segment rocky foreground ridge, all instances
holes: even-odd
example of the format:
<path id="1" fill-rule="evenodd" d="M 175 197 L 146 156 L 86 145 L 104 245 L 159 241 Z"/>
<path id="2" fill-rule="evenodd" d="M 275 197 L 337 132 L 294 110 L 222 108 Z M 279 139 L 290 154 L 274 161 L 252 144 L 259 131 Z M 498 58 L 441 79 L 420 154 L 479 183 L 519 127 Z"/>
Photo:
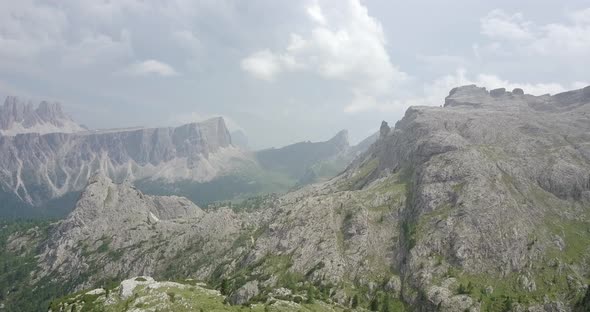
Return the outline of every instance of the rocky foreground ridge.
<path id="1" fill-rule="evenodd" d="M 150 277 L 141 276 L 125 280 L 112 288 L 99 288 L 88 291 L 84 291 L 64 298 L 51 304 L 49 311 L 54 312 L 69 311 L 73 310 L 103 312 L 144 311 L 148 312 L 163 311 L 251 311 L 268 312 L 291 311 L 295 312 L 316 311 L 345 311 L 343 307 L 328 304 L 305 295 L 294 297 L 288 289 L 280 289 L 276 291 L 268 302 L 254 304 L 248 307 L 237 305 L 230 305 L 226 303 L 227 298 L 218 291 L 207 288 L 206 284 L 189 279 L 178 282 L 159 282 Z"/>
<path id="2" fill-rule="evenodd" d="M 589 300 L 590 262 L 590 87 L 552 96 L 530 96 L 517 89 L 511 92 L 467 86 L 453 89 L 442 107 L 411 107 L 393 129 L 383 122 L 378 140 L 336 178 L 279 196 L 258 197 L 240 205 L 204 210 L 179 197 L 148 197 L 127 184 L 116 184 L 102 174 L 95 177 L 83 193 L 73 213 L 50 228 L 47 238 L 32 238 L 27 232 L 11 238 L 10 249 L 36 248 L 38 265 L 29 282 L 34 285 L 59 284 L 66 293 L 146 274 L 161 279 L 191 278 L 204 281 L 223 292 L 234 305 L 268 301 L 275 289 L 284 288 L 296 294 L 319 293 L 322 301 L 348 308 L 399 309 L 425 311 L 573 311 Z"/>

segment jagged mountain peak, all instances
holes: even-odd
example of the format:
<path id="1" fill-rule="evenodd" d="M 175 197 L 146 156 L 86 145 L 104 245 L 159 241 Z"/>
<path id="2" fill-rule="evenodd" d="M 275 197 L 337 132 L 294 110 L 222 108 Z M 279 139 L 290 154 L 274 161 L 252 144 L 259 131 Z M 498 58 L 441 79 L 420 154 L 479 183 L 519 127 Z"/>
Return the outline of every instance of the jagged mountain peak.
<path id="1" fill-rule="evenodd" d="M 0 135 L 12 136 L 22 133 L 38 133 L 42 134 L 59 132 L 64 133 L 71 133 L 87 130 L 75 122 L 64 112 L 60 103 L 56 102 L 41 101 L 35 109 L 32 102 L 13 96 L 8 96 L 5 100 L 3 105 L 0 109 Z"/>
<path id="2" fill-rule="evenodd" d="M 349 147 L 349 135 L 348 130 L 344 129 L 340 131 L 333 137 L 327 142 L 329 142 L 333 143 L 343 148 Z"/>

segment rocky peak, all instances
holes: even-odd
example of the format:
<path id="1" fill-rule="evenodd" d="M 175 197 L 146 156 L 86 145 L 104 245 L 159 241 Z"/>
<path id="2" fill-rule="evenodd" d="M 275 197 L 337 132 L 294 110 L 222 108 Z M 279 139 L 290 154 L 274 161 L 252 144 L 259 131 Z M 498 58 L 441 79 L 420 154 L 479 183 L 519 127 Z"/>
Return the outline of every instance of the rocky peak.
<path id="1" fill-rule="evenodd" d="M 61 119 L 69 119 L 65 114 L 62 109 L 61 103 L 56 102 L 52 102 L 42 101 L 36 110 L 37 115 L 42 119 L 46 121 L 50 122 Z"/>
<path id="2" fill-rule="evenodd" d="M 189 124 L 190 127 L 198 127 L 199 130 L 204 136 L 212 139 L 218 147 L 226 147 L 231 145 L 231 136 L 223 117 L 214 117 L 198 123 Z"/>
<path id="3" fill-rule="evenodd" d="M 390 131 L 390 127 L 389 127 L 387 122 L 386 121 L 382 121 L 380 128 L 380 138 L 386 137 L 389 133 Z"/>
<path id="4" fill-rule="evenodd" d="M 329 142 L 334 144 L 343 149 L 347 148 L 349 145 L 349 138 L 348 131 L 346 130 L 341 130 L 332 138 L 327 142 Z"/>
<path id="5" fill-rule="evenodd" d="M 512 93 L 515 95 L 524 95 L 524 90 L 520 88 L 516 88 L 514 89 L 513 89 Z"/>
<path id="6" fill-rule="evenodd" d="M 196 205 L 185 198 L 174 196 L 156 196 L 144 195 L 128 182 L 117 184 L 101 171 L 97 171 L 89 180 L 87 186 L 80 196 L 75 208 L 66 219 L 60 223 L 61 232 L 74 227 L 85 227 L 88 231 L 103 232 L 115 232 L 130 224 L 154 224 L 164 220 L 170 220 L 180 218 L 194 218 L 202 216 L 204 212 Z"/>
<path id="7" fill-rule="evenodd" d="M 482 99 L 490 97 L 490 93 L 483 87 L 478 87 L 475 85 L 468 85 L 454 88 L 450 91 L 448 96 L 445 99 L 444 107 L 451 106 L 464 105 L 477 106 L 481 105 Z"/>
<path id="8" fill-rule="evenodd" d="M 86 129 L 76 123 L 66 114 L 63 111 L 60 103 L 54 102 L 42 101 L 35 110 L 31 101 L 26 101 L 14 96 L 8 96 L 5 100 L 4 104 L 0 109 L 0 135 L 13 136 L 20 133 L 41 133 L 41 134 L 58 132 L 65 133 L 83 131 Z"/>

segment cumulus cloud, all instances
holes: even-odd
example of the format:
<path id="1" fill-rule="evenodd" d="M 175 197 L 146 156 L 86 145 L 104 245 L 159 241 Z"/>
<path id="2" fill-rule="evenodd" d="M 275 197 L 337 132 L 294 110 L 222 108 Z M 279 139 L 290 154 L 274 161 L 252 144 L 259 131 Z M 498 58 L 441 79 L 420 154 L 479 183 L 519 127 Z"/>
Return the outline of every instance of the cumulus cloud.
<path id="1" fill-rule="evenodd" d="M 242 60 L 242 69 L 260 79 L 271 80 L 281 72 L 303 70 L 313 72 L 326 79 L 343 81 L 350 84 L 355 93 L 378 94 L 389 93 L 395 84 L 406 79 L 408 75 L 393 65 L 386 50 L 386 42 L 384 33 L 380 23 L 368 14 L 367 8 L 357 0 L 349 0 L 343 8 L 330 16 L 316 3 L 307 7 L 306 12 L 313 25 L 311 32 L 306 35 L 295 33 L 291 34 L 289 43 L 283 51 L 273 52 L 269 50 L 262 50 L 254 53 Z"/>
<path id="2" fill-rule="evenodd" d="M 322 10 L 320 6 L 316 3 L 313 4 L 307 7 L 307 13 L 313 20 L 319 24 L 324 25 L 327 23 L 327 22 L 322 12 Z"/>
<path id="3" fill-rule="evenodd" d="M 130 33 L 124 29 L 117 38 L 98 33 L 91 33 L 87 34 L 78 42 L 64 46 L 63 50 L 62 65 L 69 67 L 85 67 L 108 62 L 120 60 L 125 60 L 133 56 L 133 49 L 131 43 Z"/>
<path id="4" fill-rule="evenodd" d="M 241 68 L 248 72 L 256 78 L 269 81 L 273 80 L 276 74 L 283 70 L 283 65 L 281 59 L 281 57 L 274 54 L 268 50 L 263 50 L 255 53 L 245 58 L 241 62 Z"/>
<path id="5" fill-rule="evenodd" d="M 480 25 L 481 33 L 492 39 L 500 41 L 508 41 L 516 46 L 514 48 L 528 54 L 533 54 L 559 56 L 580 56 L 590 54 L 590 8 L 571 12 L 567 16 L 567 22 L 544 24 L 538 24 L 526 19 L 522 13 L 508 14 L 501 10 L 493 10 L 480 20 Z M 488 46 L 494 50 L 499 51 L 497 43 Z"/>
<path id="6" fill-rule="evenodd" d="M 534 36 L 530 29 L 532 23 L 525 20 L 523 14 L 517 13 L 510 15 L 501 10 L 497 9 L 490 12 L 480 20 L 481 26 L 481 33 L 489 37 L 497 39 L 516 40 L 521 40 L 532 39 Z"/>
<path id="7" fill-rule="evenodd" d="M 157 75 L 165 77 L 174 76 L 178 75 L 178 72 L 174 68 L 167 64 L 156 60 L 146 60 L 146 61 L 135 63 L 130 65 L 122 71 L 122 73 L 134 76 L 142 76 Z"/>
<path id="8" fill-rule="evenodd" d="M 0 55 L 2 58 L 23 59 L 27 59 L 38 55 L 45 50 L 52 48 L 60 44 L 64 41 L 63 34 L 68 24 L 66 15 L 61 11 L 53 7 L 37 5 L 32 0 L 24 0 L 20 1 L 10 1 L 3 4 L 0 13 Z"/>

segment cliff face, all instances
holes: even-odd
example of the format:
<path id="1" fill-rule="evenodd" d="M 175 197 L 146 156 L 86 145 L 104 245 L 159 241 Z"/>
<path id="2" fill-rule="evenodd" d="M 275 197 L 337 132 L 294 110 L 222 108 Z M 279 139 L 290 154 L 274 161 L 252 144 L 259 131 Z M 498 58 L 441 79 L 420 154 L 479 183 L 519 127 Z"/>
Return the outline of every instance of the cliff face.
<path id="1" fill-rule="evenodd" d="M 371 164 L 374 169 L 356 186 L 361 188 L 390 175 L 402 175 L 410 192 L 400 212 L 400 231 L 399 251 L 394 265 L 405 278 L 407 291 L 402 294 L 407 302 L 421 302 L 432 309 L 438 307 L 449 309 L 461 302 L 461 307 L 493 305 L 492 301 L 485 299 L 479 302 L 468 296 L 481 290 L 491 298 L 505 296 L 541 302 L 548 293 L 562 303 L 572 299 L 571 294 L 580 294 L 588 280 L 589 267 L 585 264 L 590 258 L 590 236 L 587 230 L 590 225 L 590 87 L 552 96 L 530 96 L 518 89 L 510 92 L 501 89 L 489 91 L 471 85 L 451 90 L 444 107 L 411 107 L 393 129 L 382 125 L 380 139 L 365 155 L 357 160 L 350 172 L 361 170 Z"/>
<path id="2" fill-rule="evenodd" d="M 348 307 L 369 307 L 376 299 L 378 306 L 406 303 L 420 311 L 568 311 L 586 292 L 590 271 L 590 88 L 549 96 L 534 97 L 517 90 L 510 92 L 466 86 L 452 90 L 444 107 L 411 107 L 394 128 L 382 123 L 378 140 L 340 175 L 329 181 L 308 186 L 281 196 L 258 198 L 233 207 L 194 213 L 187 215 L 173 213 L 174 219 L 165 220 L 150 198 L 126 186 L 110 183 L 90 184 L 71 216 L 53 226 L 47 240 L 40 245 L 39 269 L 33 276 L 49 276 L 75 289 L 95 285 L 105 278 L 120 279 L 145 274 L 161 278 L 195 277 L 223 287 L 230 298 L 257 288 L 257 300 L 284 286 L 296 292 L 308 288 L 326 294 L 326 299 Z M 14 239 L 11 247 L 18 251 L 20 239 Z M 97 211 L 90 218 L 86 211 Z"/>
<path id="3" fill-rule="evenodd" d="M 222 118 L 215 118 L 204 122 L 189 124 L 175 128 L 131 129 L 124 130 L 90 131 L 78 133 L 55 133 L 45 134 L 31 133 L 0 137 L 0 180 L 4 191 L 12 193 L 24 202 L 34 205 L 40 205 L 48 200 L 83 188 L 91 175 L 98 171 L 102 172 L 116 181 L 143 179 L 148 178 L 169 181 L 183 180 L 206 181 L 227 170 L 231 169 L 234 164 L 232 159 L 242 159 L 247 157 L 231 145 L 231 138 Z"/>

